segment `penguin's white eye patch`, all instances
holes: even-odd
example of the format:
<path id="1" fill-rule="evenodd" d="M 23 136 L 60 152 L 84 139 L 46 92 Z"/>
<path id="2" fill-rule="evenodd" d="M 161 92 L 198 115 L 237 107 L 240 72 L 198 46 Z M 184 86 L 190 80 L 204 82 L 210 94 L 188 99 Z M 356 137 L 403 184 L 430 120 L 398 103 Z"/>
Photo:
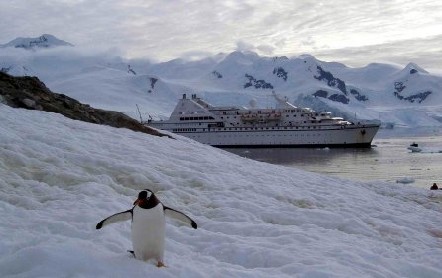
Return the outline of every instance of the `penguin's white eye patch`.
<path id="1" fill-rule="evenodd" d="M 144 191 L 147 193 L 147 197 L 145 198 L 149 199 L 151 197 L 152 193 L 150 191 L 146 190 Z"/>

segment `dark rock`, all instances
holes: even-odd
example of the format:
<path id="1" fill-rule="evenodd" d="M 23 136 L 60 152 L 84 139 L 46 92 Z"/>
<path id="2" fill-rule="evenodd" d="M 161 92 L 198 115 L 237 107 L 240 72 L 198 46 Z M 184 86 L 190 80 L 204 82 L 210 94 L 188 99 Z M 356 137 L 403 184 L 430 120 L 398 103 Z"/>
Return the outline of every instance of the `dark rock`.
<path id="1" fill-rule="evenodd" d="M 327 98 L 328 94 L 328 92 L 324 90 L 320 90 L 316 91 L 313 95 L 313 96 L 318 97 Z"/>
<path id="2" fill-rule="evenodd" d="M 148 93 L 152 93 L 154 88 L 155 88 L 155 85 L 158 80 L 159 79 L 155 78 L 151 77 L 150 79 L 149 77 L 150 83 L 150 87 L 151 87 L 148 91 Z"/>
<path id="3" fill-rule="evenodd" d="M 398 92 L 402 92 L 406 87 L 402 82 L 395 82 L 394 85 L 396 91 Z"/>
<path id="4" fill-rule="evenodd" d="M 400 94 L 406 87 L 407 86 L 403 85 L 403 82 L 395 82 L 394 84 L 395 90 L 393 93 L 397 98 L 401 100 L 405 100 L 410 102 L 413 103 L 417 100 L 419 104 L 420 103 L 426 99 L 432 93 L 431 91 L 427 91 L 414 94 L 407 97 L 404 97 L 404 96 Z"/>
<path id="5" fill-rule="evenodd" d="M 346 95 L 347 95 L 347 92 L 345 82 L 339 79 L 340 78 L 336 78 L 329 72 L 325 71 L 319 66 L 317 66 L 318 73 L 319 75 L 318 76 L 314 76 L 314 78 L 321 81 L 323 80 L 327 81 L 327 85 L 331 87 L 335 87 L 337 88 Z"/>
<path id="6" fill-rule="evenodd" d="M 273 62 L 280 61 L 290 60 L 289 59 L 287 56 L 276 56 L 272 58 Z"/>
<path id="7" fill-rule="evenodd" d="M 244 88 L 253 87 L 254 87 L 257 89 L 261 88 L 262 89 L 273 89 L 273 85 L 270 83 L 268 83 L 263 80 L 256 80 L 253 76 L 246 74 L 245 73 L 245 77 L 250 81 L 245 84 L 244 83 Z"/>
<path id="8" fill-rule="evenodd" d="M 331 99 L 329 100 L 340 102 L 344 104 L 348 104 L 349 103 L 349 99 L 344 95 L 340 94 L 335 94 L 331 95 L 328 99 Z"/>
<path id="9" fill-rule="evenodd" d="M 286 71 L 281 67 L 276 67 L 278 68 L 274 68 L 273 73 L 273 74 L 279 76 L 277 77 L 284 79 L 282 80 L 287 81 L 288 75 L 287 71 Z"/>
<path id="10" fill-rule="evenodd" d="M 211 72 L 213 73 L 212 74 L 219 79 L 223 78 L 223 75 L 217 71 L 215 70 Z"/>
<path id="11" fill-rule="evenodd" d="M 62 94 L 53 93 L 36 77 L 14 77 L 0 71 L 0 97 L 3 103 L 15 108 L 23 108 L 31 110 L 41 110 L 49 112 L 53 112 L 62 114 L 67 117 L 75 120 L 79 120 L 92 123 L 107 125 L 119 128 L 127 128 L 136 131 L 158 136 L 168 136 L 159 132 L 140 123 L 136 120 L 120 112 L 102 110 L 93 108 L 86 104 L 83 104 L 74 99 Z"/>
<path id="12" fill-rule="evenodd" d="M 134 75 L 136 75 L 136 72 L 132 69 L 130 65 L 128 65 L 128 73 L 130 73 Z"/>
<path id="13" fill-rule="evenodd" d="M 368 100 L 368 96 L 367 98 L 366 96 L 361 94 L 360 92 L 355 89 L 351 89 L 350 91 L 350 95 L 351 94 L 359 101 L 366 101 Z"/>

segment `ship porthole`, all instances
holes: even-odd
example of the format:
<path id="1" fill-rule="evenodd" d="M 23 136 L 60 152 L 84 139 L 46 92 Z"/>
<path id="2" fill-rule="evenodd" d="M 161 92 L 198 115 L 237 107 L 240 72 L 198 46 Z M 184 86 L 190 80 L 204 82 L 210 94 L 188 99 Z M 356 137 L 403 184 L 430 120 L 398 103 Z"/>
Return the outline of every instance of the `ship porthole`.
<path id="1" fill-rule="evenodd" d="M 364 128 L 362 131 L 361 129 L 361 134 L 364 135 L 366 134 L 366 132 Z"/>

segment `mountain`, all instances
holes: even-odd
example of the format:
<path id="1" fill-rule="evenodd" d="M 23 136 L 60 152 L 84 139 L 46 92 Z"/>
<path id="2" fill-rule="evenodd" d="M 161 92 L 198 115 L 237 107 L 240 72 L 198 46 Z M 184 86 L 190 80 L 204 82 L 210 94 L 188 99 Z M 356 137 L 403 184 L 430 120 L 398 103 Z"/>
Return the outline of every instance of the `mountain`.
<path id="1" fill-rule="evenodd" d="M 358 68 L 351 68 L 341 63 L 321 61 L 310 55 L 303 55 L 296 57 L 263 57 L 251 52 L 242 52 L 224 53 L 200 60 L 190 61 L 179 59 L 158 63 L 140 59 L 129 60 L 105 54 L 88 55 L 72 49 L 62 53 L 34 52 L 26 56 L 0 51 L 0 70 L 13 75 L 36 75 L 52 89 L 99 108 L 120 111 L 138 119 L 137 105 L 144 119 L 150 116 L 162 118 L 168 117 L 182 93 L 195 93 L 216 105 L 235 105 L 248 106 L 252 99 L 259 107 L 272 106 L 271 91 L 284 96 L 299 106 L 307 106 L 319 111 L 328 110 L 343 116 L 355 119 L 379 119 L 388 126 L 403 126 L 407 127 L 426 126 L 441 126 L 442 112 L 442 76 L 430 73 L 413 62 L 404 67 L 388 64 L 374 63 Z"/>
<path id="2" fill-rule="evenodd" d="M 34 50 L 40 48 L 49 48 L 61 46 L 73 46 L 73 45 L 69 43 L 59 39 L 52 35 L 48 34 L 44 34 L 40 36 L 35 38 L 24 38 L 20 37 L 0 46 L 0 48 L 12 47 L 17 48 L 30 49 Z"/>

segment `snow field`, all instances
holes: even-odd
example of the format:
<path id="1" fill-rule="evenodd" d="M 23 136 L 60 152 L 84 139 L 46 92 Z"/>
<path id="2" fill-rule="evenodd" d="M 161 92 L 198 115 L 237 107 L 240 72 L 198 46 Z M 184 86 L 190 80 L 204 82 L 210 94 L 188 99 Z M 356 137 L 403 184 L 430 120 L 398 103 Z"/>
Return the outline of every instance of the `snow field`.
<path id="1" fill-rule="evenodd" d="M 378 182 L 360 183 L 254 161 L 177 136 L 175 140 L 71 120 L 57 114 L 15 109 L 0 104 L 0 249 L 0 277 L 263 277 L 441 277 L 440 260 L 442 256 L 442 193 Z M 134 260 L 126 250 L 131 249 L 130 222 L 114 224 L 97 231 L 94 225 L 108 215 L 130 208 L 140 189 L 151 188 L 166 205 L 184 212 L 198 222 L 198 229 L 194 230 L 178 222 L 168 220 L 165 258 L 166 268 L 158 269 L 153 264 Z"/>

